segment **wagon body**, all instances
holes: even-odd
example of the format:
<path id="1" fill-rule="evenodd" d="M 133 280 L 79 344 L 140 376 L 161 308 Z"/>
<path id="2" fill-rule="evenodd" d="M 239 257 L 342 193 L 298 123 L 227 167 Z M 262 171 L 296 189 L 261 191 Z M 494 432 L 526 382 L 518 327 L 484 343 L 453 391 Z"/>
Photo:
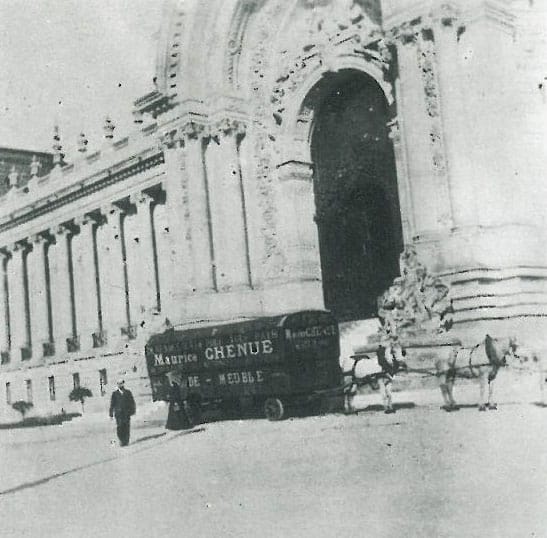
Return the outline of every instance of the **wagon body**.
<path id="1" fill-rule="evenodd" d="M 291 404 L 310 397 L 323 390 L 340 386 L 341 378 L 339 363 L 340 346 L 337 322 L 329 312 L 317 310 L 296 312 L 284 315 L 258 318 L 231 323 L 179 330 L 171 329 L 150 338 L 145 349 L 147 365 L 154 400 L 167 400 L 169 386 L 167 374 L 175 371 L 181 379 L 188 401 L 200 406 L 208 405 L 215 402 L 225 406 L 248 401 L 255 405 L 265 405 L 268 399 L 275 399 L 282 405 Z"/>

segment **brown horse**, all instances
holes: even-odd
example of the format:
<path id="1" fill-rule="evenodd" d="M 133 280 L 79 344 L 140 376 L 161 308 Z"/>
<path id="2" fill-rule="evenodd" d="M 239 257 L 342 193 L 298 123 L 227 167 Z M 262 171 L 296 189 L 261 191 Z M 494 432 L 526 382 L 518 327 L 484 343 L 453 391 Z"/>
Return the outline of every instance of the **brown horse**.
<path id="1" fill-rule="evenodd" d="M 478 378 L 480 383 L 480 396 L 479 411 L 492 410 L 497 409 L 497 405 L 493 402 L 494 382 L 500 368 L 507 365 L 507 359 L 521 359 L 516 353 L 517 344 L 515 338 L 493 338 L 487 335 L 481 343 L 470 349 L 462 348 L 454 348 L 448 357 L 436 359 L 436 372 L 439 379 L 441 392 L 445 403 L 443 407 L 447 412 L 459 409 L 453 397 L 453 388 L 456 377 Z"/>

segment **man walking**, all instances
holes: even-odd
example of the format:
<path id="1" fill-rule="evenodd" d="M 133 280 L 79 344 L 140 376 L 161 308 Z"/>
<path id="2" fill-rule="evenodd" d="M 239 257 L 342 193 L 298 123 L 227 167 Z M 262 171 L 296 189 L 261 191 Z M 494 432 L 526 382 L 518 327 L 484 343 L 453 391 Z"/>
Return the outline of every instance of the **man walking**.
<path id="1" fill-rule="evenodd" d="M 117 434 L 121 447 L 129 445 L 130 431 L 130 422 L 131 416 L 135 414 L 136 407 L 132 392 L 124 388 L 124 380 L 119 380 L 117 384 L 118 388 L 112 394 L 109 414 L 111 418 L 115 417 L 117 425 Z"/>

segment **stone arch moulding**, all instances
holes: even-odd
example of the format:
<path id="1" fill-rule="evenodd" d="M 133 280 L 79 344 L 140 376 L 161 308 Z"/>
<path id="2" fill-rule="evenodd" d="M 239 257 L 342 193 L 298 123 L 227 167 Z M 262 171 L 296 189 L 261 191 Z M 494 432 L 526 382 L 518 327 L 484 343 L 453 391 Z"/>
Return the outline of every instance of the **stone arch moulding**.
<path id="1" fill-rule="evenodd" d="M 280 137 L 283 143 L 279 153 L 279 165 L 290 161 L 311 162 L 310 145 L 313 128 L 313 117 L 314 109 L 318 103 L 319 94 L 313 96 L 313 89 L 327 74 L 335 74 L 344 70 L 352 70 L 366 74 L 376 82 L 382 91 L 390 108 L 394 104 L 392 86 L 384 77 L 384 72 L 380 66 L 357 55 L 353 56 L 344 55 L 331 58 L 329 62 L 323 61 L 308 72 L 295 90 L 285 100 L 285 110 L 283 116 L 283 122 L 281 126 Z"/>
<path id="2" fill-rule="evenodd" d="M 392 138 L 396 168 L 404 245 L 409 243 L 413 234 L 413 213 L 411 191 L 404 148 L 395 109 L 394 88 L 386 78 L 387 63 L 365 58 L 362 54 L 350 54 L 331 55 L 301 75 L 298 86 L 284 95 L 284 113 L 278 137 L 278 162 L 276 167 L 280 177 L 291 176 L 290 170 L 298 169 L 311 171 L 313 167 L 311 156 L 311 140 L 314 124 L 314 111 L 321 96 L 321 91 L 313 96 L 313 91 L 325 76 L 347 70 L 363 73 L 375 81 L 385 97 L 388 107 L 391 112 L 388 122 Z M 308 174 L 310 180 L 313 174 Z"/>

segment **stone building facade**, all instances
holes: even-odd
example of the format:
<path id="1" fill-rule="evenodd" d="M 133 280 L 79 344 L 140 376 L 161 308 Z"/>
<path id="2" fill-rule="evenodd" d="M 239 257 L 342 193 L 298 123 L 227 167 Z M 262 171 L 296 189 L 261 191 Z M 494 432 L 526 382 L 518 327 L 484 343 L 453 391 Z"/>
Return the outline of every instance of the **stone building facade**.
<path id="1" fill-rule="evenodd" d="M 100 409 L 115 378 L 122 373 L 140 396 L 147 394 L 143 349 L 147 336 L 167 326 L 209 322 L 327 306 L 343 321 L 374 316 L 376 300 L 398 273 L 397 258 L 404 245 L 413 244 L 423 264 L 452 284 L 455 330 L 461 334 L 514 331 L 528 339 L 545 332 L 547 308 L 545 137 L 545 35 L 539 2 L 514 0 L 189 0 L 166 3 L 159 42 L 155 88 L 135 102 L 136 131 L 126 138 L 112 136 L 111 123 L 103 149 L 91 154 L 85 151 L 69 165 L 61 163 L 59 142 L 55 148 L 56 166 L 46 175 L 31 174 L 23 189 L 12 176 L 11 187 L 0 199 L 0 251 L 2 255 L 0 295 L 1 418 L 10 417 L 10 401 L 30 398 L 41 413 L 68 409 L 69 390 L 80 383 L 94 391 L 89 406 Z"/>

